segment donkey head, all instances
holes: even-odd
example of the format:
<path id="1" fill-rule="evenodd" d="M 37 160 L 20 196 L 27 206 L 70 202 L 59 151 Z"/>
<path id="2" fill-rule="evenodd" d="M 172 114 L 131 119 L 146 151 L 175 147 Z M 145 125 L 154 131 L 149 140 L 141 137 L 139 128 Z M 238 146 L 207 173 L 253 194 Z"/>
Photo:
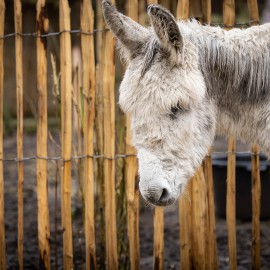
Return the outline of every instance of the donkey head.
<path id="1" fill-rule="evenodd" d="M 207 97 L 205 82 L 199 69 L 198 54 L 197 49 L 180 30 L 174 17 L 169 11 L 158 5 L 149 5 L 148 12 L 152 27 L 148 29 L 143 27 L 117 11 L 108 0 L 103 0 L 103 13 L 108 26 L 115 36 L 123 58 L 127 63 L 127 68 L 120 89 L 120 105 L 124 112 L 131 114 L 133 142 L 138 152 L 140 181 L 139 185 L 142 196 L 150 203 L 164 206 L 174 203 L 190 178 L 201 163 L 213 140 L 215 127 L 214 118 L 214 107 Z"/>

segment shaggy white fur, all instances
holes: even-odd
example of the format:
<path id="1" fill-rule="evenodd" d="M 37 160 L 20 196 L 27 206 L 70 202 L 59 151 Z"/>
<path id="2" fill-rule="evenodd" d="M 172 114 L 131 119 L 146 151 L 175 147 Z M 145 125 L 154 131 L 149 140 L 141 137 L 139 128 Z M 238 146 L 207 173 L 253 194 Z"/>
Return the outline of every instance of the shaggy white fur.
<path id="1" fill-rule="evenodd" d="M 158 5 L 149 5 L 148 12 L 152 27 L 148 29 L 141 26 L 117 11 L 108 0 L 103 0 L 103 9 L 105 20 L 117 39 L 122 58 L 127 62 L 127 69 L 120 87 L 120 98 L 119 103 L 124 112 L 131 112 L 133 141 L 138 151 L 140 182 L 140 192 L 146 200 L 155 205 L 167 205 L 173 203 L 183 190 L 187 182 L 201 163 L 213 141 L 216 133 L 233 134 L 246 141 L 259 143 L 266 152 L 270 155 L 270 142 L 269 138 L 270 126 L 270 67 L 270 25 L 257 26 L 244 30 L 234 29 L 230 31 L 225 31 L 218 27 L 203 26 L 194 21 L 186 22 L 177 22 L 170 12 Z"/>

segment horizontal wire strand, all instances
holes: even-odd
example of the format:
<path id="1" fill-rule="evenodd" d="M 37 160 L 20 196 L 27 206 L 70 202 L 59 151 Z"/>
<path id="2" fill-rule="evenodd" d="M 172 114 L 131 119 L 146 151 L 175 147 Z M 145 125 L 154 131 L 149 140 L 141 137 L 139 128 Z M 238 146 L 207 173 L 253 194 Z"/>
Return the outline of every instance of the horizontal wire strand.
<path id="1" fill-rule="evenodd" d="M 16 33 L 18 32 L 10 33 L 6 34 L 2 36 L 0 36 L 0 39 L 5 39 L 17 36 L 26 37 L 44 38 L 48 37 L 59 36 L 64 33 L 76 34 L 89 35 L 93 35 L 96 33 L 102 33 L 107 31 L 110 29 L 95 29 L 91 32 L 86 32 L 79 29 L 75 29 L 73 30 L 66 30 L 55 32 L 51 32 L 43 34 L 38 35 L 37 32 L 29 33 Z M 252 21 L 236 23 L 232 25 L 228 25 L 221 23 L 213 23 L 209 24 L 212 26 L 229 27 L 227 28 L 238 27 L 248 27 L 254 24 L 255 23 L 259 24 L 260 22 L 257 20 L 250 20 Z M 202 24 L 205 25 L 207 24 Z"/>
<path id="2" fill-rule="evenodd" d="M 86 32 L 79 29 L 74 29 L 76 30 L 64 30 L 56 32 L 51 32 L 43 34 L 38 34 L 37 32 L 29 33 L 19 33 L 15 32 L 13 33 L 9 33 L 2 36 L 0 36 L 0 39 L 4 39 L 13 37 L 18 36 L 24 37 L 28 37 L 43 38 L 48 37 L 59 36 L 64 33 L 76 34 L 89 35 L 93 35 L 96 33 L 102 33 L 107 31 L 110 29 L 95 29 L 91 32 Z"/>
<path id="3" fill-rule="evenodd" d="M 135 154 L 117 154 L 116 156 L 110 157 L 102 155 L 85 155 L 73 156 L 69 159 L 63 159 L 63 158 L 59 156 L 43 157 L 39 156 L 35 156 L 25 157 L 21 159 L 15 158 L 17 157 L 11 158 L 6 158 L 0 159 L 0 161 L 5 162 L 22 162 L 34 160 L 40 159 L 38 160 L 57 161 L 69 162 L 75 160 L 90 158 L 95 159 L 102 159 L 113 160 L 121 158 L 134 157 L 138 156 Z M 241 155 L 252 155 L 250 156 L 262 154 L 262 152 L 258 153 L 257 153 L 250 151 L 230 152 L 229 151 L 223 152 L 219 151 L 221 152 L 214 152 L 211 154 L 207 154 L 206 157 L 214 157 L 222 156 L 230 154 Z"/>

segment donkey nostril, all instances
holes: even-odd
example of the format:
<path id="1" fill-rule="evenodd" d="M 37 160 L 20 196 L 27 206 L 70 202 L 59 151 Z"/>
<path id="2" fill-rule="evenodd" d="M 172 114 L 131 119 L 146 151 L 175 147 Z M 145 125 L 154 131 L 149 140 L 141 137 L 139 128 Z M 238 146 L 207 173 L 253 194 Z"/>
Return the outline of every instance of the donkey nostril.
<path id="1" fill-rule="evenodd" d="M 159 199 L 159 202 L 166 201 L 169 199 L 170 195 L 169 196 L 169 191 L 165 188 L 163 188 L 162 191 L 161 195 Z"/>

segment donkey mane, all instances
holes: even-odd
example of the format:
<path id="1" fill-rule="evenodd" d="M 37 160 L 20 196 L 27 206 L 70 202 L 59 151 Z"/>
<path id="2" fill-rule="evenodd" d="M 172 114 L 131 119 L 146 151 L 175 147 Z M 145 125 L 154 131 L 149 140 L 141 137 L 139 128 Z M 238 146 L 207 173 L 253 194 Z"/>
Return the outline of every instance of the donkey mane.
<path id="1" fill-rule="evenodd" d="M 259 27 L 255 26 L 244 30 L 234 29 L 226 31 L 218 27 L 203 26 L 193 20 L 187 23 L 180 22 L 179 27 L 188 39 L 197 46 L 199 52 L 200 64 L 200 68 L 204 76 L 208 90 L 213 95 L 217 95 L 219 90 L 224 94 L 233 95 L 238 97 L 239 101 L 244 102 L 248 100 L 255 102 L 259 102 L 265 99 L 266 96 L 270 95 L 270 71 L 269 67 L 270 59 L 270 23 Z"/>

